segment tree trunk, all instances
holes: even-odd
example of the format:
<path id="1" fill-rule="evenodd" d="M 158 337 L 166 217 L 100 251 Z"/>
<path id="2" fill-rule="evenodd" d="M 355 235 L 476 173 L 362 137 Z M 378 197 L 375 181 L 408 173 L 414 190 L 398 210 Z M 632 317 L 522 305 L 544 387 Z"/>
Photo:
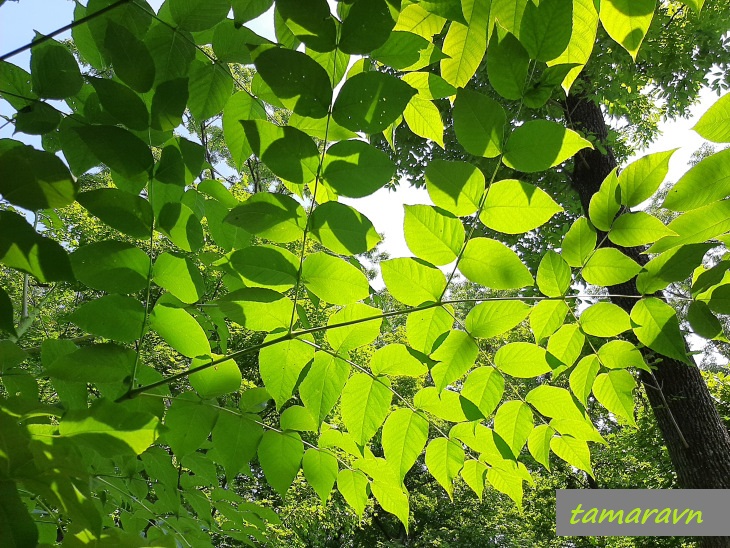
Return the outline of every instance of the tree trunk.
<path id="1" fill-rule="evenodd" d="M 641 379 L 665 442 L 681 488 L 690 489 L 730 489 L 730 436 L 718 413 L 698 368 L 663 356 L 661 362 L 653 375 L 642 371 Z M 617 165 L 613 152 L 607 145 L 608 130 L 600 106 L 584 96 L 568 96 L 565 106 L 566 119 L 573 128 L 595 136 L 606 148 L 605 154 L 597 150 L 585 150 L 576 155 L 573 176 L 573 185 L 579 195 L 584 210 L 587 214 L 590 200 L 605 178 Z M 730 547 L 730 537 L 704 537 L 698 541 L 701 547 Z M 639 296 L 634 279 L 610 290 L 615 294 Z M 641 249 L 615 246 L 643 266 L 648 260 Z M 636 300 L 631 299 L 611 298 L 614 302 L 629 313 Z M 647 355 L 654 355 L 650 349 L 644 349 Z M 606 240 L 607 245 L 614 245 Z"/>

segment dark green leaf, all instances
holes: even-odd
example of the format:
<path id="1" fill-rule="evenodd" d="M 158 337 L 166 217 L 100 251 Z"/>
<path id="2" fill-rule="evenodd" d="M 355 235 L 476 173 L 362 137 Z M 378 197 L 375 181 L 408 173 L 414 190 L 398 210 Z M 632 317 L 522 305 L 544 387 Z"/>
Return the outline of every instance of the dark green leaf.
<path id="1" fill-rule="evenodd" d="M 173 19 L 182 29 L 190 31 L 201 31 L 211 28 L 224 19 L 227 15 L 231 8 L 231 0 L 169 0 L 169 8 Z"/>
<path id="2" fill-rule="evenodd" d="M 278 0 L 276 4 L 277 9 L 285 23 L 297 39 L 304 43 L 310 49 L 320 52 L 329 52 L 335 49 L 336 44 L 337 32 L 334 19 L 330 16 L 330 9 L 326 0 L 318 0 L 305 3 L 295 0 Z"/>
<path id="3" fill-rule="evenodd" d="M 559 164 L 570 158 L 578 151 L 585 148 L 593 148 L 591 144 L 574 131 L 566 128 L 555 122 L 544 120 L 533 120 L 525 123 L 514 131 L 505 145 L 503 161 L 507 166 L 527 173 L 543 171 Z"/>
<path id="4" fill-rule="evenodd" d="M 5 290 L 0 286 L 0 329 L 14 336 L 16 336 L 14 321 L 13 306 L 11 299 Z"/>
<path id="5" fill-rule="evenodd" d="M 118 383 L 129 380 L 135 360 L 136 355 L 133 350 L 109 343 L 82 347 L 53 361 L 50 366 L 45 367 L 45 372 L 50 376 L 57 379 L 85 383 L 89 382 L 98 383 Z"/>
<path id="6" fill-rule="evenodd" d="M 367 54 L 379 47 L 388 39 L 396 21 L 400 1 L 388 0 L 357 0 L 348 7 L 346 16 L 342 24 L 339 45 L 340 50 L 349 54 Z"/>
<path id="7" fill-rule="evenodd" d="M 39 535 L 35 521 L 29 513 L 25 504 L 19 495 L 15 482 L 9 479 L 1 479 L 0 484 L 0 541 L 6 547 L 29 547 L 38 545 Z"/>
<path id="8" fill-rule="evenodd" d="M 140 139 L 125 129 L 114 126 L 100 126 L 80 126 L 72 129 L 79 137 L 96 158 L 99 163 L 103 163 L 126 178 L 133 178 L 148 172 L 152 169 L 154 161 L 149 147 Z"/>
<path id="9" fill-rule="evenodd" d="M 325 155 L 323 166 L 323 177 L 327 184 L 339 195 L 356 198 L 367 196 L 373 193 L 392 180 L 395 173 L 395 166 L 387 155 L 373 146 L 363 141 L 357 140 L 348 140 L 339 142 L 329 147 Z"/>
<path id="10" fill-rule="evenodd" d="M 149 31 L 145 38 L 146 48 L 154 61 L 151 67 L 147 64 L 146 56 L 142 60 L 145 74 L 151 74 L 156 84 L 180 78 L 186 78 L 191 63 L 195 57 L 196 50 L 192 36 L 188 33 L 179 29 L 173 29 L 162 23 L 157 23 Z"/>
<path id="11" fill-rule="evenodd" d="M 226 66 L 219 64 L 194 60 L 189 70 L 189 94 L 188 107 L 192 115 L 198 120 L 203 121 L 220 113 L 234 90 L 234 80 Z"/>
<path id="12" fill-rule="evenodd" d="M 379 72 L 363 72 L 351 77 L 346 81 L 336 99 L 332 113 L 333 118 L 342 126 L 353 131 L 362 131 L 369 134 L 373 134 L 383 131 L 400 116 L 411 98 L 417 91 L 401 80 L 393 76 Z M 361 0 L 356 5 L 366 4 Z"/>
<path id="13" fill-rule="evenodd" d="M 281 243 L 291 242 L 301 237 L 306 223 L 306 214 L 301 205 L 292 198 L 283 194 L 267 193 L 257 193 L 232 210 L 226 218 L 226 222 L 242 228 L 248 232 L 273 241 Z"/>
<path id="14" fill-rule="evenodd" d="M 133 293 L 146 287 L 151 265 L 150 259 L 144 251 L 128 243 L 119 241 L 107 240 L 86 245 L 79 248 L 71 256 L 71 262 L 75 276 L 80 281 L 93 288 L 113 293 Z"/>
<path id="15" fill-rule="evenodd" d="M 134 91 L 120 83 L 104 78 L 89 78 L 98 96 L 103 108 L 128 128 L 138 130 L 146 130 L 150 126 L 148 109 L 142 100 Z"/>
<path id="16" fill-rule="evenodd" d="M 75 200 L 77 186 L 68 169 L 58 157 L 48 152 L 39 150 L 12 140 L 4 139 L 0 143 L 7 148 L 0 155 L 0 193 L 4 199 L 13 204 L 31 210 L 62 207 L 71 203 Z"/>
<path id="17" fill-rule="evenodd" d="M 234 19 L 237 24 L 244 23 L 256 18 L 269 10 L 273 3 L 273 0 L 229 0 L 233 7 Z"/>
<path id="18" fill-rule="evenodd" d="M 675 311 L 669 305 L 654 297 L 650 297 L 637 302 L 631 310 L 631 319 L 633 326 L 633 330 L 640 342 L 658 353 L 678 360 L 688 364 L 692 363 L 686 353 L 685 342 L 679 330 L 679 323 Z"/>
<path id="19" fill-rule="evenodd" d="M 519 41 L 511 34 L 504 31 L 501 27 L 497 26 L 497 31 L 493 33 L 487 54 L 487 72 L 489 81 L 496 92 L 506 99 L 517 100 L 521 98 L 523 94 L 527 77 L 530 60 L 527 52 Z"/>
<path id="20" fill-rule="evenodd" d="M 88 333 L 116 341 L 130 343 L 140 338 L 145 320 L 145 312 L 140 302 L 134 298 L 118 295 L 107 295 L 84 304 L 74 311 L 69 317 L 72 322 Z"/>
<path id="21" fill-rule="evenodd" d="M 32 275 L 42 283 L 64 280 L 72 281 L 74 277 L 68 255 L 62 246 L 50 239 L 39 235 L 23 217 L 11 211 L 0 211 L 0 261 L 8 267 L 24 271 Z"/>
<path id="22" fill-rule="evenodd" d="M 573 0 L 543 0 L 537 5 L 531 1 L 527 2 L 521 23 L 519 35 L 520 42 L 525 46 L 531 58 L 540 61 L 550 61 L 558 57 L 568 46 L 571 36 L 573 16 Z"/>
<path id="23" fill-rule="evenodd" d="M 437 159 L 432 161 L 427 168 L 425 174 L 427 189 L 430 197 L 436 205 L 460 217 L 473 214 L 478 209 L 485 185 L 484 176 L 480 170 L 473 165 L 465 162 L 446 161 Z"/>
<path id="24" fill-rule="evenodd" d="M 81 193 L 77 197 L 78 202 L 92 214 L 108 225 L 132 237 L 142 239 L 150 237 L 153 221 L 153 213 L 149 202 L 143 198 L 114 188 L 102 188 Z"/>
<path id="25" fill-rule="evenodd" d="M 31 58 L 32 91 L 41 97 L 57 99 L 64 99 L 78 93 L 84 83 L 76 60 L 66 47 L 53 40 L 49 40 L 33 48 Z"/>
<path id="26" fill-rule="evenodd" d="M 189 258 L 169 253 L 163 253 L 156 258 L 153 268 L 153 279 L 156 284 L 166 289 L 182 302 L 189 303 L 197 302 L 205 292 L 205 282 L 200 272 Z"/>
<path id="27" fill-rule="evenodd" d="M 515 252 L 500 242 L 487 238 L 473 238 L 468 242 L 463 254 L 459 267 L 463 275 L 469 280 L 494 289 L 514 289 L 533 285 L 534 281 L 529 271 L 519 258 Z"/>
<path id="28" fill-rule="evenodd" d="M 345 255 L 352 255 L 364 253 L 374 248 L 381 240 L 379 236 L 369 219 L 351 207 L 335 201 L 330 201 L 318 206 L 311 215 L 310 222 L 311 235 L 333 252 Z"/>
<path id="29" fill-rule="evenodd" d="M 46 103 L 38 101 L 20 109 L 15 117 L 15 128 L 17 132 L 33 135 L 41 135 L 49 133 L 56 129 L 60 123 L 62 118 L 61 113 Z"/>
<path id="30" fill-rule="evenodd" d="M 490 158 L 498 156 L 501 152 L 506 116 L 500 104 L 485 95 L 466 89 L 459 89 L 453 111 L 455 133 L 459 142 L 467 152 L 476 156 L 482 156 Z"/>
<path id="31" fill-rule="evenodd" d="M 18 110 L 31 105 L 35 104 L 37 96 L 32 90 L 31 83 L 32 79 L 30 74 L 23 69 L 6 61 L 0 61 L 0 89 L 6 93 L 0 92 L 0 95 L 14 108 Z"/>
<path id="32" fill-rule="evenodd" d="M 245 281 L 247 286 L 268 288 L 278 291 L 286 291 L 296 284 L 299 260 L 294 254 L 283 248 L 271 245 L 255 245 L 236 251 L 228 257 L 231 268 Z"/>
<path id="33" fill-rule="evenodd" d="M 263 436 L 258 449 L 258 458 L 268 483 L 283 497 L 291 485 L 299 470 L 304 451 L 303 445 L 299 434 L 290 432 L 281 433 L 273 431 L 266 431 Z"/>
<path id="34" fill-rule="evenodd" d="M 156 77 L 155 63 L 153 59 L 155 52 L 122 25 L 111 22 L 107 26 L 104 45 L 109 52 L 115 75 L 132 89 L 140 93 L 144 93 L 150 90 Z"/>

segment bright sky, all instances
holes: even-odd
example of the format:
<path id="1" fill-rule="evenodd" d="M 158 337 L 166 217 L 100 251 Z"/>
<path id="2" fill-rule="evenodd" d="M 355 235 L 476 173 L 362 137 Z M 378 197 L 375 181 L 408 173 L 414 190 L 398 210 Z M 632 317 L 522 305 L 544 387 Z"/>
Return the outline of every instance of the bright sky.
<path id="1" fill-rule="evenodd" d="M 34 29 L 42 33 L 49 33 L 72 20 L 74 5 L 73 0 L 22 0 L 21 2 L 9 1 L 3 5 L 0 20 L 0 54 L 10 51 L 30 41 L 33 37 Z M 397 191 L 381 190 L 366 198 L 356 200 L 346 199 L 342 201 L 354 206 L 372 221 L 377 231 L 386 236 L 382 248 L 393 257 L 411 256 L 402 234 L 403 218 L 403 204 L 431 203 L 425 190 L 419 190 L 402 184 Z M 671 160 L 668 180 L 675 181 L 686 171 L 691 154 L 705 141 L 690 129 L 699 117 L 717 100 L 717 96 L 709 90 L 703 90 L 700 103 L 691 109 L 689 118 L 661 124 L 662 135 L 655 143 L 641 154 L 680 148 Z M 254 31 L 271 39 L 275 39 L 271 22 L 271 13 L 266 13 L 250 25 Z M 25 52 L 14 57 L 10 61 L 25 68 L 29 66 L 30 52 Z M 18 134 L 17 138 L 40 147 L 40 139 Z M 0 113 L 10 115 L 14 112 L 4 101 L 0 101 Z M 12 127 L 8 126 L 0 132 L 0 137 L 12 137 Z M 158 9 L 163 0 L 148 0 L 154 9 Z M 68 37 L 68 33 L 59 39 Z"/>

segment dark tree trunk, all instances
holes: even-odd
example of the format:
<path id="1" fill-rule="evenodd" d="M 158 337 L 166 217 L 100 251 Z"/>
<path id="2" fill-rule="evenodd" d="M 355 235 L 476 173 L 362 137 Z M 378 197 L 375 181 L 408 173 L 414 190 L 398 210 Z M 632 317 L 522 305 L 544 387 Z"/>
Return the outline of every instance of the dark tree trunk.
<path id="1" fill-rule="evenodd" d="M 718 413 L 698 368 L 661 356 L 661 362 L 653 375 L 641 371 L 641 379 L 670 455 L 680 487 L 690 489 L 730 489 L 730 436 Z M 586 150 L 576 155 L 573 176 L 573 185 L 579 195 L 583 209 L 587 213 L 590 200 L 605 178 L 617 165 L 614 155 L 607 143 L 608 130 L 600 107 L 582 95 L 568 97 L 564 107 L 568 122 L 573 128 L 596 136 L 606 147 L 606 154 L 596 150 Z M 701 547 L 730 547 L 730 537 L 705 537 L 698 542 Z M 614 294 L 639 296 L 634 279 L 610 290 Z M 618 248 L 640 264 L 645 264 L 648 260 L 637 248 Z M 612 298 L 614 302 L 629 313 L 636 299 Z M 654 353 L 646 349 L 648 355 Z"/>

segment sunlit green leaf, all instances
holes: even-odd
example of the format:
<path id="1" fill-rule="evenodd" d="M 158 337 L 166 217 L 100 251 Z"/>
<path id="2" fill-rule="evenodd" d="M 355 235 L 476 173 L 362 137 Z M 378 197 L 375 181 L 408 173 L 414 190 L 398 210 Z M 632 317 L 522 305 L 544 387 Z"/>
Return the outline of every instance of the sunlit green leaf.
<path id="1" fill-rule="evenodd" d="M 310 345 L 300 340 L 290 339 L 262 348 L 259 354 L 259 370 L 266 389 L 275 402 L 279 410 L 291 396 L 303 369 L 314 357 L 315 349 Z M 268 341 L 277 339 L 280 335 L 272 334 L 267 337 Z"/>
<path id="2" fill-rule="evenodd" d="M 341 254 L 360 254 L 371 250 L 380 242 L 381 238 L 368 218 L 350 206 L 337 202 L 332 201 L 320 205 L 314 210 L 310 218 L 310 228 L 312 236 L 333 252 Z"/>
<path id="3" fill-rule="evenodd" d="M 299 388 L 301 400 L 319 424 L 323 421 L 333 408 L 338 400 L 349 375 L 350 367 L 344 360 L 335 357 L 325 352 L 316 352 L 311 366 Z"/>
<path id="4" fill-rule="evenodd" d="M 634 277 L 640 272 L 641 268 L 636 262 L 615 248 L 600 248 L 592 255 L 585 265 L 582 272 L 583 278 L 589 283 L 599 286 L 611 286 L 623 283 Z"/>
<path id="5" fill-rule="evenodd" d="M 464 450 L 458 442 L 444 437 L 438 437 L 430 442 L 426 450 L 425 457 L 425 463 L 430 473 L 446 491 L 451 499 L 453 497 L 453 481 L 458 475 L 464 464 Z"/>
<path id="6" fill-rule="evenodd" d="M 411 258 L 398 258 L 381 262 L 382 275 L 386 286 L 393 297 L 404 304 L 412 306 L 417 306 L 427 302 L 435 302 L 439 300 L 446 287 L 446 279 L 443 273 L 436 268 L 420 260 Z"/>
<path id="7" fill-rule="evenodd" d="M 258 458 L 268 483 L 283 497 L 289 489 L 299 470 L 304 451 L 303 445 L 299 434 L 291 432 L 282 433 L 270 430 L 264 433 L 258 448 Z"/>
<path id="8" fill-rule="evenodd" d="M 629 317 L 627 313 L 617 305 L 606 302 L 599 302 L 584 310 L 580 317 L 580 325 L 584 332 L 590 335 L 602 337 L 612 337 L 632 328 Z"/>
<path id="9" fill-rule="evenodd" d="M 595 397 L 606 409 L 618 416 L 628 421 L 628 423 L 635 426 L 634 413 L 634 402 L 633 393 L 636 383 L 631 373 L 623 369 L 609 371 L 597 376 L 594 382 L 592 390 Z"/>
<path id="10" fill-rule="evenodd" d="M 539 343 L 546 337 L 550 336 L 562 325 L 569 310 L 568 304 L 561 300 L 546 300 L 538 302 L 532 309 L 529 321 L 530 327 L 537 343 Z"/>
<path id="11" fill-rule="evenodd" d="M 495 337 L 510 330 L 520 324 L 530 314 L 530 306 L 520 301 L 491 301 L 480 303 L 471 309 L 467 316 L 464 324 L 467 331 L 476 337 L 483 338 Z"/>
<path id="12" fill-rule="evenodd" d="M 600 3 L 600 20 L 607 33 L 617 42 L 636 60 L 639 48 L 650 26 L 656 6 L 656 0 L 605 0 Z"/>
<path id="13" fill-rule="evenodd" d="M 569 436 L 556 436 L 550 440 L 550 447 L 556 455 L 571 465 L 593 476 L 593 472 L 590 461 L 590 451 L 588 447 L 587 442 L 573 438 Z"/>
<path id="14" fill-rule="evenodd" d="M 499 408 L 494 419 L 494 430 L 509 446 L 515 456 L 519 455 L 534 427 L 533 414 L 529 406 L 525 402 L 514 400 L 503 403 Z"/>
<path id="15" fill-rule="evenodd" d="M 535 186 L 516 180 L 510 179 L 494 183 L 489 188 L 484 206 L 480 215 L 480 220 L 491 229 L 509 234 L 517 234 L 532 230 L 546 223 L 556 214 L 563 210 L 547 193 Z"/>
<path id="16" fill-rule="evenodd" d="M 372 343 L 379 336 L 382 319 L 382 314 L 380 310 L 361 303 L 354 303 L 346 306 L 329 317 L 328 322 L 329 329 L 326 334 L 328 343 L 338 352 L 343 352 Z M 340 327 L 333 327 L 339 324 L 351 324 Z"/>
<path id="17" fill-rule="evenodd" d="M 337 194 L 348 197 L 358 198 L 370 195 L 392 180 L 395 173 L 395 166 L 388 156 L 384 153 L 366 142 L 358 140 L 347 140 L 338 142 L 328 148 L 324 158 L 323 169 L 323 177 L 326 182 Z"/>
<path id="18" fill-rule="evenodd" d="M 478 209 L 485 185 L 484 176 L 480 170 L 471 164 L 464 162 L 448 161 L 435 159 L 426 168 L 425 176 L 427 188 L 430 197 L 436 205 L 460 217 L 472 214 Z"/>
<path id="19" fill-rule="evenodd" d="M 254 194 L 240 205 L 233 209 L 226 218 L 226 222 L 242 228 L 248 232 L 279 243 L 285 243 L 293 241 L 301 237 L 306 223 L 306 215 L 304 209 L 296 200 L 283 194 L 262 192 Z"/>
<path id="20" fill-rule="evenodd" d="M 92 288 L 115 293 L 133 293 L 146 287 L 148 276 L 150 272 L 150 259 L 144 251 L 130 244 L 121 241 L 107 240 L 85 245 L 76 250 L 71 256 L 71 262 L 76 278 Z"/>
<path id="21" fill-rule="evenodd" d="M 476 156 L 493 157 L 500 155 L 506 120 L 506 115 L 501 105 L 485 95 L 466 89 L 459 89 L 453 110 L 454 124 L 454 129 L 457 139 L 467 152 Z"/>
<path id="22" fill-rule="evenodd" d="M 679 323 L 674 309 L 654 296 L 637 302 L 631 310 L 631 319 L 634 332 L 640 342 L 659 353 L 686 363 L 692 363 L 687 356 L 684 339 L 679 330 Z"/>
<path id="23" fill-rule="evenodd" d="M 386 418 L 390 407 L 392 396 L 388 379 L 384 377 L 375 378 L 363 373 L 355 373 L 347 382 L 342 392 L 341 405 L 341 411 L 342 419 L 348 431 L 358 443 L 365 444 L 370 440 Z"/>
<path id="24" fill-rule="evenodd" d="M 570 387 L 573 393 L 584 406 L 586 405 L 588 396 L 590 395 L 594 381 L 600 369 L 600 363 L 595 353 L 581 359 L 571 373 L 569 380 Z"/>
<path id="25" fill-rule="evenodd" d="M 579 217 L 573 224 L 564 237 L 562 244 L 562 256 L 571 267 L 579 267 L 583 266 L 592 253 L 596 246 L 597 240 L 597 233 L 585 217 Z"/>
<path id="26" fill-rule="evenodd" d="M 527 286 L 532 286 L 534 282 L 532 276 L 515 252 L 500 242 L 489 238 L 472 238 L 466 245 L 459 268 L 464 276 L 471 281 L 493 289 L 515 289 Z"/>
<path id="27" fill-rule="evenodd" d="M 406 376 L 417 377 L 421 376 L 428 372 L 428 368 L 414 354 L 409 348 L 402 344 L 395 344 L 387 345 L 375 351 L 372 356 L 370 362 L 370 370 L 376 375 Z"/>
<path id="28" fill-rule="evenodd" d="M 494 357 L 494 363 L 503 372 L 511 376 L 519 378 L 530 378 L 539 376 L 544 374 L 550 372 L 551 368 L 548 363 L 545 349 L 531 343 L 523 342 L 514 342 L 503 346 L 497 351 Z"/>
<path id="29" fill-rule="evenodd" d="M 242 375 L 238 366 L 234 360 L 230 359 L 206 368 L 200 371 L 192 373 L 189 377 L 190 384 L 201 397 L 205 399 L 218 397 L 239 391 L 241 387 Z M 191 363 L 191 369 L 208 363 L 214 359 L 216 360 L 222 357 L 213 353 L 210 358 L 198 359 L 193 359 Z"/>
<path id="30" fill-rule="evenodd" d="M 485 418 L 489 417 L 496 408 L 502 397 L 504 390 L 505 383 L 504 378 L 497 370 L 491 367 L 478 367 L 469 373 L 462 386 L 461 395 L 476 405 Z"/>
<path id="31" fill-rule="evenodd" d="M 463 23 L 456 20 L 452 22 L 444 40 L 443 51 L 449 58 L 442 60 L 440 64 L 441 74 L 444 79 L 455 87 L 463 87 L 469 82 L 476 72 L 486 52 L 489 29 L 489 3 L 472 0 L 464 0 L 461 6 L 464 17 Z"/>
<path id="32" fill-rule="evenodd" d="M 543 171 L 562 163 L 584 148 L 593 148 L 591 144 L 574 131 L 566 128 L 555 122 L 544 120 L 531 120 L 516 128 L 505 145 L 503 161 L 508 167 L 527 173 Z"/>
<path id="33" fill-rule="evenodd" d="M 426 444 L 428 438 L 429 426 L 427 420 L 417 413 L 407 408 L 400 408 L 390 414 L 384 424 L 382 432 L 382 445 L 386 461 L 398 474 L 401 481 L 417 460 Z"/>
<path id="34" fill-rule="evenodd" d="M 551 250 L 543 256 L 538 269 L 536 278 L 537 286 L 544 295 L 551 297 L 559 297 L 565 294 L 569 290 L 571 279 L 571 271 L 569 265 L 562 256 Z"/>
<path id="35" fill-rule="evenodd" d="M 150 315 L 150 326 L 173 348 L 185 356 L 192 358 L 200 356 L 208 356 L 211 352 L 206 333 L 200 325 L 188 312 L 181 308 L 175 308 L 164 302 L 158 302 Z"/>
<path id="36" fill-rule="evenodd" d="M 614 243 L 623 247 L 635 247 L 654 242 L 665 236 L 671 236 L 675 234 L 672 230 L 668 229 L 661 220 L 645 212 L 627 213 L 619 216 L 615 221 L 608 235 L 609 239 Z"/>
<path id="37" fill-rule="evenodd" d="M 328 303 L 343 305 L 353 303 L 368 297 L 370 290 L 369 282 L 362 271 L 341 258 L 330 255 L 324 252 L 319 252 L 307 256 L 302 264 L 301 278 L 307 289 Z"/>
<path id="38" fill-rule="evenodd" d="M 671 187 L 663 203 L 663 207 L 677 211 L 684 211 L 693 210 L 724 198 L 730 194 L 730 177 L 728 173 L 730 166 L 730 150 L 726 149 L 705 158 L 694 166 Z"/>
<path id="39" fill-rule="evenodd" d="M 474 364 L 479 352 L 479 348 L 469 334 L 462 331 L 452 330 L 437 349 L 429 356 L 438 363 L 431 368 L 431 375 L 439 392 L 463 376 Z"/>
<path id="40" fill-rule="evenodd" d="M 325 504 L 337 479 L 338 471 L 337 459 L 330 453 L 326 451 L 310 448 L 304 454 L 302 461 L 302 466 L 305 477 L 320 498 L 322 504 Z"/>
<path id="41" fill-rule="evenodd" d="M 444 211 L 434 207 L 419 205 L 410 206 L 405 204 L 404 236 L 409 249 L 418 257 L 436 265 L 445 265 L 455 260 L 462 247 L 465 237 L 465 232 L 460 220 Z"/>
<path id="42" fill-rule="evenodd" d="M 69 317 L 71 321 L 86 332 L 110 339 L 122 342 L 132 342 L 140 338 L 145 321 L 145 311 L 138 299 L 117 295 L 106 295 L 83 305 L 76 309 Z"/>
<path id="43" fill-rule="evenodd" d="M 618 176 L 618 182 L 621 188 L 621 202 L 628 207 L 634 207 L 651 197 L 658 189 L 666 177 L 669 167 L 669 161 L 677 149 L 656 153 L 644 156 L 628 165 Z"/>
<path id="44" fill-rule="evenodd" d="M 632 367 L 651 371 L 644 361 L 640 350 L 634 344 L 627 341 L 619 340 L 615 340 L 607 343 L 600 347 L 597 354 L 601 365 L 609 369 L 624 369 Z"/>

